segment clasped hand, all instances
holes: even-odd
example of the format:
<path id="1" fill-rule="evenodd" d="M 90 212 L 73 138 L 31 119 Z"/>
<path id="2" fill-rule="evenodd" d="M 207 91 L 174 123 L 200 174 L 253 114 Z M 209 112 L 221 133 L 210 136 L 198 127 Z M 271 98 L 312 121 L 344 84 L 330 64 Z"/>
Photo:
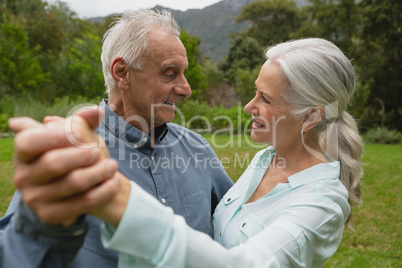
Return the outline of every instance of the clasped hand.
<path id="1" fill-rule="evenodd" d="M 49 224 L 60 224 L 66 226 L 75 223 L 80 215 L 88 213 L 103 219 L 116 227 L 122 215 L 130 192 L 130 182 L 117 172 L 118 166 L 116 161 L 110 158 L 104 142 L 94 130 L 99 124 L 102 112 L 97 109 L 87 108 L 66 119 L 58 117 L 46 117 L 43 124 L 26 117 L 10 119 L 9 124 L 11 129 L 17 133 L 14 142 L 14 163 L 15 169 L 14 184 L 19 191 L 25 204 L 31 209 L 45 222 Z"/>

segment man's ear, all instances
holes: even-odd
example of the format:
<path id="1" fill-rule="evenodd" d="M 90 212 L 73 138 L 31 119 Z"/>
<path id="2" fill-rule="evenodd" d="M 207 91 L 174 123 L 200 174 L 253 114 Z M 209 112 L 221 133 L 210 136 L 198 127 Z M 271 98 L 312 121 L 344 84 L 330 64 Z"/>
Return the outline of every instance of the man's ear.
<path id="1" fill-rule="evenodd" d="M 319 123 L 324 116 L 325 111 L 323 110 L 325 109 L 319 106 L 313 106 L 305 116 L 303 122 L 303 130 L 306 131 L 312 129 L 318 123 Z"/>
<path id="2" fill-rule="evenodd" d="M 113 61 L 111 65 L 111 73 L 117 86 L 122 90 L 127 90 L 129 87 L 129 72 L 128 65 L 124 63 L 124 62 L 123 58 L 119 57 L 118 57 L 113 60 Z"/>

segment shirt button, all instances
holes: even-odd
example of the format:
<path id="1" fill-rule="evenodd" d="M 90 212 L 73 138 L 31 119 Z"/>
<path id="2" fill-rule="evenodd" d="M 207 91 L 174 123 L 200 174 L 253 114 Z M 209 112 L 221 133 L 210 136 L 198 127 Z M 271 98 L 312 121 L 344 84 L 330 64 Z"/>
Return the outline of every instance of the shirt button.
<path id="1" fill-rule="evenodd" d="M 165 198 L 162 198 L 161 201 L 164 205 L 166 202 Z"/>
<path id="2" fill-rule="evenodd" d="M 228 197 L 227 202 L 230 202 L 231 200 L 231 198 L 229 198 Z"/>
<path id="3" fill-rule="evenodd" d="M 247 223 L 243 223 L 242 226 L 242 228 L 244 228 L 246 224 Z"/>
<path id="4" fill-rule="evenodd" d="M 85 233 L 85 229 L 79 229 L 73 232 L 73 236 L 77 236 L 81 235 Z"/>
<path id="5" fill-rule="evenodd" d="M 134 148 L 138 148 L 138 145 L 136 144 L 133 145 Z"/>
<path id="6" fill-rule="evenodd" d="M 145 137 L 143 138 L 142 139 L 142 140 L 144 143 L 147 142 L 147 138 Z"/>
<path id="7" fill-rule="evenodd" d="M 154 156 L 151 156 L 151 159 L 154 160 Z"/>

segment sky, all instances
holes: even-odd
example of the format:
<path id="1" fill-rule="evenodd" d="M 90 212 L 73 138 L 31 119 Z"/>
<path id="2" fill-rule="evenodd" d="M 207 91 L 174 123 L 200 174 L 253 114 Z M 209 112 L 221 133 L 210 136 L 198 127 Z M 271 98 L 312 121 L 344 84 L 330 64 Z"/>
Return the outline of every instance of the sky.
<path id="1" fill-rule="evenodd" d="M 142 7 L 147 8 L 154 7 L 155 5 L 159 5 L 173 9 L 185 11 L 185 10 L 197 8 L 201 9 L 207 6 L 211 5 L 220 1 L 220 0 L 150 0 L 61 0 L 68 4 L 71 10 L 78 14 L 79 18 L 88 18 L 100 16 L 106 16 L 115 13 L 120 13 L 127 9 L 133 9 Z M 56 2 L 54 0 L 46 0 L 50 3 Z"/>

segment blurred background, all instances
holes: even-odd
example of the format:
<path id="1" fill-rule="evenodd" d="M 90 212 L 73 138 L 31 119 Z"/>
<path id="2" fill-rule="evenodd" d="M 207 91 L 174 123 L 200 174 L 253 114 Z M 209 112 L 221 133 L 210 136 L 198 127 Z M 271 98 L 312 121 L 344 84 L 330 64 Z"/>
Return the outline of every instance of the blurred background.
<path id="1" fill-rule="evenodd" d="M 353 62 L 359 78 L 359 85 L 350 112 L 358 119 L 361 130 L 371 142 L 400 143 L 402 126 L 401 116 L 402 68 L 402 3 L 398 0 L 267 0 L 263 1 L 241 0 L 225 0 L 200 8 L 193 8 L 186 10 L 170 9 L 182 29 L 181 39 L 188 51 L 189 65 L 186 75 L 193 90 L 193 96 L 181 102 L 178 106 L 188 119 L 201 114 L 211 118 L 217 115 L 237 116 L 237 105 L 244 106 L 254 95 L 254 83 L 264 59 L 262 55 L 264 48 L 275 43 L 302 37 L 322 37 L 330 40 L 340 47 Z M 66 115 L 71 108 L 80 103 L 98 103 L 103 98 L 105 89 L 100 60 L 102 36 L 119 14 L 104 16 L 85 17 L 91 8 L 97 10 L 93 1 L 78 1 L 10 0 L 1 0 L 0 15 L 0 132 L 8 133 L 7 119 L 13 116 L 28 115 L 39 120 L 46 114 Z M 190 128 L 205 128 L 205 122 L 194 120 Z M 212 129 L 227 127 L 228 123 L 220 121 L 213 124 Z M 162 1 L 168 6 L 178 6 L 181 1 Z M 141 2 L 125 6 L 131 8 L 142 6 Z M 70 5 L 75 6 L 82 15 L 71 9 Z M 107 1 L 99 1 L 99 10 L 102 5 Z M 194 1 L 194 6 L 200 5 L 200 1 Z M 165 7 L 155 6 L 160 9 Z"/>

